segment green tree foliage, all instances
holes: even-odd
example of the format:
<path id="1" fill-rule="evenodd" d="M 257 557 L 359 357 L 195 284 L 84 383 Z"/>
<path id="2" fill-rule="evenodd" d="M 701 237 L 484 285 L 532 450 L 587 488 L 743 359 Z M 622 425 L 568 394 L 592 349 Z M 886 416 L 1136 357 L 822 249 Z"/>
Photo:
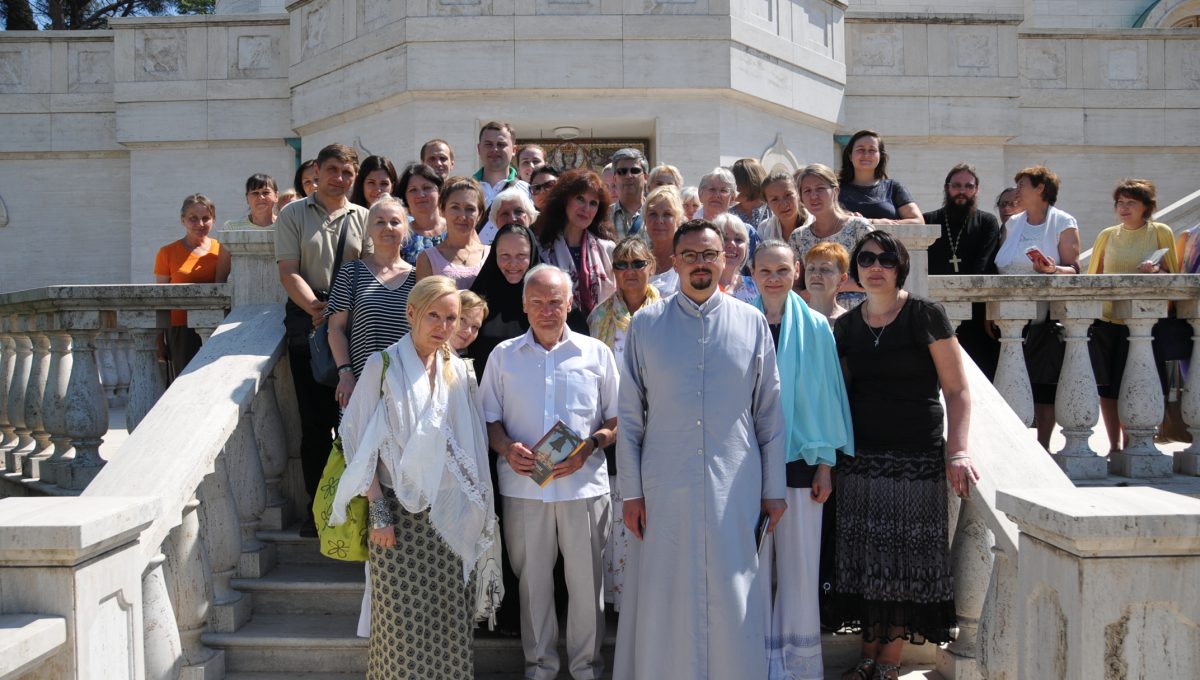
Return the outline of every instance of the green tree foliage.
<path id="1" fill-rule="evenodd" d="M 0 8 L 8 30 L 31 30 L 39 27 L 54 30 L 77 30 L 105 28 L 110 17 L 157 16 L 168 14 L 210 14 L 214 11 L 215 0 L 0 0 Z"/>

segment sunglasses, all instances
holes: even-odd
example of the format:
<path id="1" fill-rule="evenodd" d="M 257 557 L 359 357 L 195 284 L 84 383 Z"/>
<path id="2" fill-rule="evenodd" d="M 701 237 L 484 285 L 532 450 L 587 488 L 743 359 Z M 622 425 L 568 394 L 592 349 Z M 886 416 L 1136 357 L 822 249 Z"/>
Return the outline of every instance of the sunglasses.
<path id="1" fill-rule="evenodd" d="M 897 253 L 893 252 L 888 252 L 876 253 L 864 250 L 859 252 L 856 259 L 857 265 L 861 268 L 869 268 L 873 266 L 878 262 L 880 266 L 886 269 L 894 269 L 898 267 L 899 263 L 899 257 Z"/>
<path id="2" fill-rule="evenodd" d="M 538 184 L 534 184 L 530 185 L 530 192 L 532 196 L 548 190 L 556 184 L 557 179 Z"/>
<path id="3" fill-rule="evenodd" d="M 642 168 L 639 166 L 634 166 L 632 167 L 614 169 L 614 173 L 617 175 L 622 176 L 630 175 L 631 174 L 636 176 L 642 174 Z"/>
<path id="4" fill-rule="evenodd" d="M 634 260 L 630 261 L 622 261 L 614 262 L 612 266 L 615 271 L 624 271 L 629 269 L 640 270 L 646 268 L 649 263 L 647 260 Z"/>

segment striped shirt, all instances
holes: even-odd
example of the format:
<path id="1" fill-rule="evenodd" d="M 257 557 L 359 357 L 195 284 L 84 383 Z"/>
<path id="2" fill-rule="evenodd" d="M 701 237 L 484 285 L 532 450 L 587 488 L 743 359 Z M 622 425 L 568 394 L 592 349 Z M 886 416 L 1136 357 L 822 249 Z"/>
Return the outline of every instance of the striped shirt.
<path id="1" fill-rule="evenodd" d="M 362 260 L 351 260 L 343 264 L 334 282 L 325 312 L 326 317 L 341 311 L 349 312 L 349 350 L 353 373 L 357 379 L 369 355 L 391 346 L 411 330 L 406 313 L 409 294 L 416 281 L 415 270 L 410 270 L 398 287 L 390 287 L 384 284 L 373 274 Z"/>

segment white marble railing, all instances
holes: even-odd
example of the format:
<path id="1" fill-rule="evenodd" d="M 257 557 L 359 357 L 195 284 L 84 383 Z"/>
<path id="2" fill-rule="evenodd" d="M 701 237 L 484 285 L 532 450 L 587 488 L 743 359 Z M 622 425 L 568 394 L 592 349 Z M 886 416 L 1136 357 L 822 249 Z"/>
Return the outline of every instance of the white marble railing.
<path id="1" fill-rule="evenodd" d="M 280 529 L 292 522 L 293 510 L 287 476 L 289 456 L 299 442 L 289 442 L 288 433 L 298 429 L 285 353 L 281 305 L 244 305 L 235 309 L 210 337 L 184 373 L 176 379 L 79 497 L 11 498 L 0 502 L 0 579 L 28 589 L 26 610 L 62 615 L 67 621 L 67 644 L 45 661 L 47 670 L 36 677 L 224 678 L 224 654 L 203 646 L 200 637 L 207 630 L 232 633 L 250 617 L 250 600 L 230 586 L 232 577 L 260 577 L 274 566 L 274 553 L 255 536 L 260 529 Z M 31 566 L 44 567 L 49 577 L 31 580 Z M 58 531 L 43 531 L 48 522 Z"/>
<path id="2" fill-rule="evenodd" d="M 970 319 L 972 302 L 987 303 L 988 316 L 999 328 L 1002 348 L 994 385 L 1027 426 L 1033 423 L 1033 398 L 1023 352 L 1022 331 L 1028 322 L 1050 316 L 1066 327 L 1066 353 L 1056 392 L 1055 415 L 1067 442 L 1063 449 L 1051 455 L 1071 479 L 1102 478 L 1112 473 L 1133 477 L 1165 477 L 1175 471 L 1196 474 L 1200 442 L 1172 457 L 1161 452 L 1153 442 L 1156 429 L 1163 419 L 1164 404 L 1151 344 L 1153 324 L 1167 316 L 1169 303 L 1174 302 L 1177 315 L 1200 330 L 1200 275 L 1138 275 L 1022 276 L 937 276 L 929 278 L 929 296 L 943 303 L 953 320 Z M 1129 445 L 1105 459 L 1106 452 L 1093 452 L 1088 441 L 1098 421 L 1099 400 L 1088 348 L 1088 330 L 1093 321 L 1101 317 L 1104 302 L 1111 302 L 1114 315 L 1125 320 L 1130 332 L 1129 353 L 1118 401 L 1120 418 L 1129 437 Z M 1200 370 L 1188 373 L 1182 406 L 1183 417 L 1190 429 L 1200 429 Z"/>
<path id="3" fill-rule="evenodd" d="M 0 443 L 6 480 L 33 484 L 43 493 L 79 493 L 105 464 L 98 451 L 108 430 L 110 403 L 124 405 L 127 428 L 132 431 L 165 390 L 164 378 L 157 357 L 157 338 L 169 322 L 170 309 L 188 309 L 190 323 L 204 338 L 213 331 L 231 304 L 226 284 L 189 284 L 185 285 L 127 285 L 59 286 L 0 294 Z"/>

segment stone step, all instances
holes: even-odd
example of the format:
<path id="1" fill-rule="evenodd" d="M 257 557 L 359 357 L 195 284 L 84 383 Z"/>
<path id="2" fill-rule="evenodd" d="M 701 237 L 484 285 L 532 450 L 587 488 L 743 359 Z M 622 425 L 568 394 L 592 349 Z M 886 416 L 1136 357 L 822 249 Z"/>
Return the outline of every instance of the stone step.
<path id="1" fill-rule="evenodd" d="M 231 582 L 236 589 L 253 595 L 255 615 L 277 615 L 286 614 L 309 615 L 358 615 L 365 586 L 364 564 L 356 562 L 343 562 L 322 558 L 325 563 L 282 563 L 263 578 L 235 578 Z"/>
<path id="2" fill-rule="evenodd" d="M 234 672 L 226 675 L 224 680 L 364 680 L 365 675 L 361 673 L 338 673 L 334 674 L 320 673 L 244 672 Z M 900 676 L 901 680 L 943 680 L 943 676 L 930 666 L 904 666 Z M 523 673 L 476 673 L 475 680 L 523 680 Z M 827 669 L 825 680 L 839 680 L 844 669 Z M 569 674 L 563 672 L 557 680 L 570 680 Z M 612 677 L 607 673 L 604 678 L 608 680 Z"/>
<path id="3" fill-rule="evenodd" d="M 276 546 L 276 557 L 279 564 L 335 564 L 340 561 L 326 557 L 319 552 L 317 538 L 307 538 L 299 536 L 298 525 L 293 524 L 289 529 L 280 530 L 258 531 L 257 536 L 262 541 Z M 362 564 L 345 562 L 345 564 Z"/>

